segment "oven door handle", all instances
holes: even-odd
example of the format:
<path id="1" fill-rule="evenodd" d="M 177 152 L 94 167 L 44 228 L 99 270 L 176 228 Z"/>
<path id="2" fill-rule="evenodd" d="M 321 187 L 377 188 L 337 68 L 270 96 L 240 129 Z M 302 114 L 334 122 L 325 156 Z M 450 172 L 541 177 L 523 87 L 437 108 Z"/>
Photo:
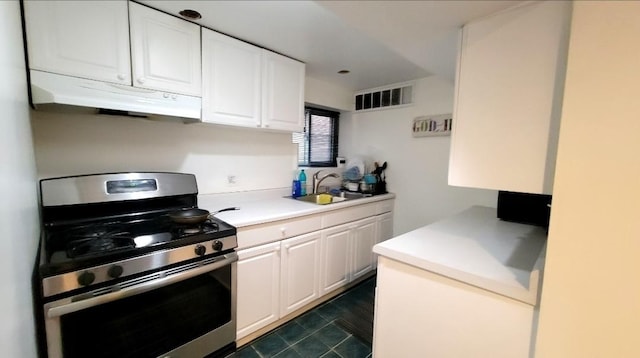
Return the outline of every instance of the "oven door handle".
<path id="1" fill-rule="evenodd" d="M 100 295 L 76 301 L 72 298 L 65 300 L 58 305 L 54 304 L 45 310 L 48 318 L 54 318 L 85 309 L 143 293 L 209 272 L 233 263 L 238 260 L 237 253 L 233 252 L 225 255 L 221 259 L 206 265 L 188 269 L 167 275 L 163 277 L 153 279 L 115 291 Z M 158 276 L 157 272 L 149 276 Z M 83 297 L 81 295 L 76 297 Z M 166 271 L 172 271 L 171 269 Z"/>

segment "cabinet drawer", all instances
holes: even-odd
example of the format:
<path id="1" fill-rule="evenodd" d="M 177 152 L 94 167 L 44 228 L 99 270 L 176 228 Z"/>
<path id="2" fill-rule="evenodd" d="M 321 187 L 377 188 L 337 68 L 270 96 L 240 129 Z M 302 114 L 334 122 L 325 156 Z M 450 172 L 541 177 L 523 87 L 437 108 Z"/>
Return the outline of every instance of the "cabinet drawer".
<path id="1" fill-rule="evenodd" d="M 373 204 L 368 204 L 344 209 L 327 213 L 323 218 L 322 225 L 323 228 L 327 228 L 349 222 L 376 215 L 376 203 L 371 203 Z"/>
<path id="2" fill-rule="evenodd" d="M 394 200 L 386 200 L 384 201 L 378 202 L 376 208 L 376 215 L 378 215 L 384 213 L 393 211 L 394 204 Z"/>
<path id="3" fill-rule="evenodd" d="M 280 250 L 280 243 L 274 243 L 242 250 L 237 250 L 238 260 L 241 261 L 257 257 L 266 253 L 279 252 Z"/>
<path id="4" fill-rule="evenodd" d="M 246 248 L 295 236 L 322 229 L 320 216 L 310 216 L 293 220 L 289 220 L 272 223 L 250 226 L 246 228 L 240 228 L 237 233 L 238 241 L 238 249 Z"/>

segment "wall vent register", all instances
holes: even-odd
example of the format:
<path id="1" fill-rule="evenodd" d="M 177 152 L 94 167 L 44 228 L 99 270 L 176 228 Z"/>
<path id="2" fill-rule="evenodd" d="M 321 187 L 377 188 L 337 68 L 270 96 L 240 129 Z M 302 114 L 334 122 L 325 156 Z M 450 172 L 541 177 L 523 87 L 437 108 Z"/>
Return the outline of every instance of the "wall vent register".
<path id="1" fill-rule="evenodd" d="M 380 109 L 411 104 L 413 97 L 413 84 L 405 84 L 401 85 L 395 85 L 387 87 L 367 90 L 362 91 L 355 94 L 355 110 L 360 111 Z"/>

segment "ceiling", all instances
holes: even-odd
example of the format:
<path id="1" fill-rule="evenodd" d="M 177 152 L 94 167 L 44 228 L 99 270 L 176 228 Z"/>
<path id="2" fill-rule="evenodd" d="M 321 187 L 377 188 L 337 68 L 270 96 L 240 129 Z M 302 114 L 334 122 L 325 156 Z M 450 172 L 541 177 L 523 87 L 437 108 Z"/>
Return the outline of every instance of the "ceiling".
<path id="1" fill-rule="evenodd" d="M 444 1 L 266 1 L 138 0 L 138 2 L 175 15 L 183 9 L 198 10 L 203 18 L 195 22 L 212 29 L 305 62 L 307 76 L 339 85 L 354 91 L 387 85 L 433 75 L 437 75 L 453 80 L 455 75 L 456 54 L 459 28 L 468 21 L 488 15 L 523 2 L 514 0 L 482 1 Z M 351 70 L 349 74 L 337 74 L 342 69 Z"/>

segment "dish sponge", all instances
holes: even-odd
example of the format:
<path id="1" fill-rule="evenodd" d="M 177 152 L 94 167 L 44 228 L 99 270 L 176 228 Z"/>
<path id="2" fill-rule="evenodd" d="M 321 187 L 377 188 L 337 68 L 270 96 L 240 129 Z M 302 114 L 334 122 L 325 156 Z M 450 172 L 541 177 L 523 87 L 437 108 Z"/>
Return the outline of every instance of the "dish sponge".
<path id="1" fill-rule="evenodd" d="M 332 202 L 332 195 L 328 194 L 319 194 L 316 198 L 316 203 L 319 204 L 328 204 Z"/>

